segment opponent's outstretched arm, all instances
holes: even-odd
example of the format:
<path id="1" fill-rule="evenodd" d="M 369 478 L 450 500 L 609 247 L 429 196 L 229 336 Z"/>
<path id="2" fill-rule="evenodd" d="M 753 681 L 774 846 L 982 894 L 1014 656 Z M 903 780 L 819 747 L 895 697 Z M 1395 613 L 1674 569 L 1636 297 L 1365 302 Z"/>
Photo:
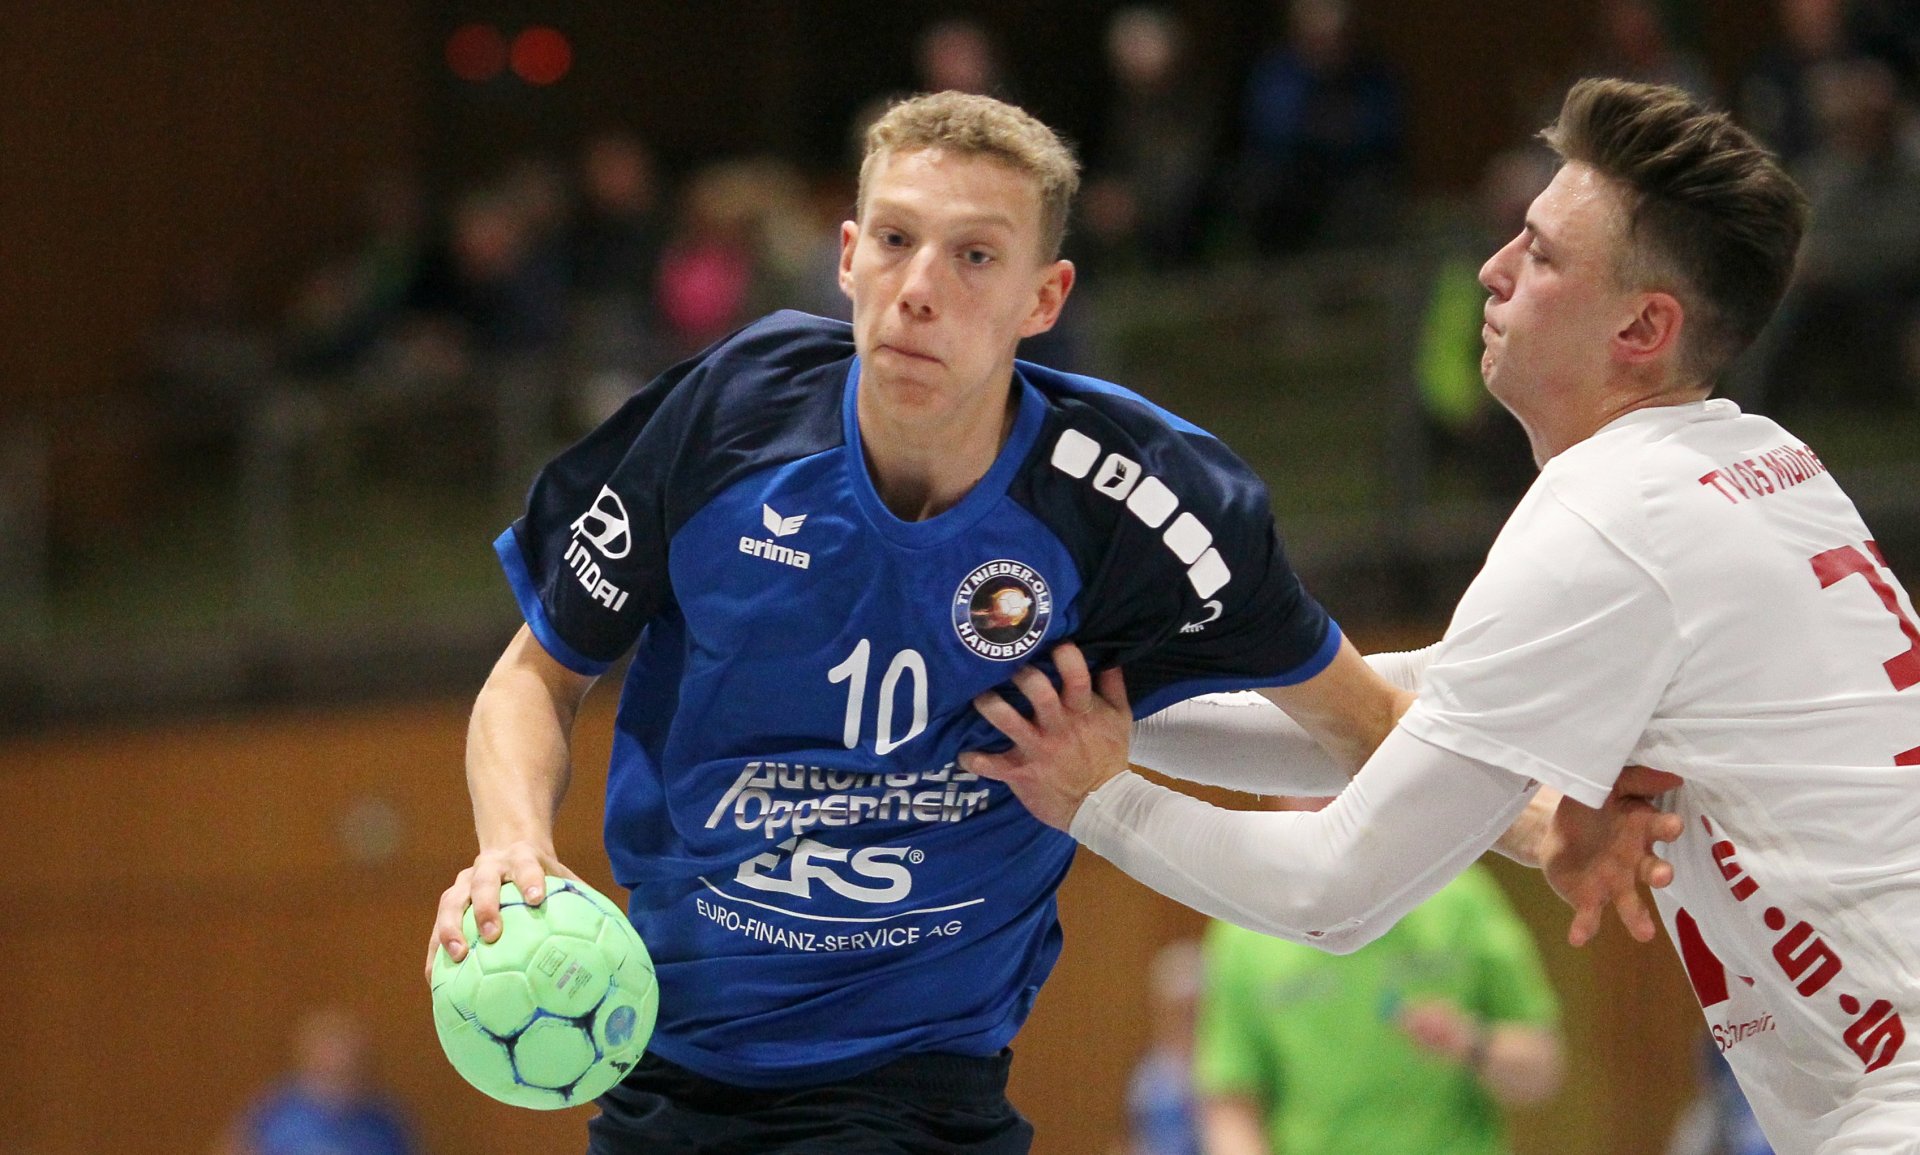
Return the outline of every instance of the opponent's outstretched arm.
<path id="1" fill-rule="evenodd" d="M 443 945 L 457 962 L 467 949 L 460 923 L 470 902 L 482 939 L 491 942 L 499 936 L 499 892 L 502 882 L 513 881 L 530 903 L 542 902 L 546 874 L 578 879 L 557 857 L 553 841 L 554 818 L 567 789 L 571 767 L 570 737 L 580 704 L 596 679 L 568 669 L 549 655 L 529 628 L 523 625 L 497 662 L 477 698 L 467 731 L 466 770 L 479 849 L 473 864 L 462 870 L 440 899 L 427 957 L 427 972 L 430 980 L 434 955 Z"/>
<path id="2" fill-rule="evenodd" d="M 1535 788 L 1531 780 L 1451 753 L 1395 729 L 1366 762 L 1365 770 L 1331 807 L 1317 813 L 1242 812 L 1219 809 L 1127 773 L 1129 714 L 1120 671 L 1103 670 L 1097 696 L 1078 649 L 1065 644 L 1054 652 L 1062 690 L 1030 667 L 1014 679 L 1035 709 L 1030 721 L 994 692 L 976 699 L 976 708 L 1016 744 L 1003 755 L 964 754 L 964 768 L 1008 783 L 1036 816 L 1066 831 L 1149 885 L 1202 911 L 1257 930 L 1335 951 L 1352 950 L 1376 937 L 1487 849 L 1521 813 Z M 1576 911 L 1576 935 L 1612 903 L 1636 938 L 1650 939 L 1654 923 L 1637 890 L 1638 881 L 1664 883 L 1671 870 L 1651 855 L 1652 841 L 1670 839 L 1671 818 L 1640 802 L 1612 816 L 1602 848 L 1581 848 L 1576 870 L 1549 877 Z M 1549 864 L 1568 848 L 1553 844 Z"/>
<path id="3" fill-rule="evenodd" d="M 1327 670 L 1297 691 L 1293 688 L 1209 694 L 1183 700 L 1133 723 L 1130 761 L 1186 781 L 1252 793 L 1325 797 L 1338 794 L 1409 705 L 1433 649 L 1360 655 L 1346 642 Z M 1315 721 L 1312 732 L 1275 703 L 1283 700 Z"/>
<path id="4" fill-rule="evenodd" d="M 1361 655 L 1345 641 L 1331 664 L 1319 675 L 1297 685 L 1189 698 L 1133 723 L 1129 762 L 1184 780 L 1257 794 L 1330 797 L 1340 793 L 1410 705 L 1435 648 Z M 1540 867 L 1542 844 L 1561 796 L 1558 791 L 1543 786 L 1492 848 L 1524 865 Z"/>

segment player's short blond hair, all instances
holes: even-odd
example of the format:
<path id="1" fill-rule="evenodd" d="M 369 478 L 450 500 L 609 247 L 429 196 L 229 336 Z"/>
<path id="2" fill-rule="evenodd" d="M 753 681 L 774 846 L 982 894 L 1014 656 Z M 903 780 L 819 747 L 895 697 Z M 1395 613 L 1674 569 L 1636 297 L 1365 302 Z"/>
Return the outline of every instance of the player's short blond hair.
<path id="1" fill-rule="evenodd" d="M 855 215 L 863 215 L 868 184 L 881 157 L 934 148 L 966 156 L 986 156 L 1013 168 L 1034 180 L 1040 197 L 1042 254 L 1049 260 L 1057 258 L 1066 233 L 1070 207 L 1079 185 L 1079 165 L 1071 150 L 1052 129 L 1022 109 L 988 96 L 949 91 L 913 97 L 894 104 L 867 129 Z"/>

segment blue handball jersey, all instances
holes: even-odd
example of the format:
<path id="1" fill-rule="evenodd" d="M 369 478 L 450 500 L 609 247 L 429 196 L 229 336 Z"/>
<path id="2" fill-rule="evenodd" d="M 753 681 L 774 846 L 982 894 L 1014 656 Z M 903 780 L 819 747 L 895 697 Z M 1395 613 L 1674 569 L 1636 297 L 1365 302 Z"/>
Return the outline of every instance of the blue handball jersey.
<path id="1" fill-rule="evenodd" d="M 633 649 L 619 708 L 606 799 L 605 839 L 616 879 L 631 891 L 630 914 L 657 965 L 661 996 L 653 1052 L 713 1079 L 759 1087 L 842 1078 L 912 1051 L 993 1055 L 1015 1035 L 1061 948 L 1053 895 L 1073 859 L 1074 841 L 1034 820 L 1005 787 L 959 770 L 958 753 L 1007 745 L 970 702 L 1071 637 L 1096 667 L 1123 663 L 1137 714 L 1204 691 L 1304 681 L 1331 661 L 1341 635 L 1285 561 L 1261 482 L 1213 437 L 1115 385 L 1018 363 L 1014 427 L 994 466 L 958 505 L 926 521 L 901 521 L 880 502 L 864 463 L 854 405 L 860 369 L 846 324 L 789 312 L 772 315 L 663 375 L 536 477 L 525 515 L 495 543 L 525 618 L 545 649 L 571 669 L 595 675 Z"/>

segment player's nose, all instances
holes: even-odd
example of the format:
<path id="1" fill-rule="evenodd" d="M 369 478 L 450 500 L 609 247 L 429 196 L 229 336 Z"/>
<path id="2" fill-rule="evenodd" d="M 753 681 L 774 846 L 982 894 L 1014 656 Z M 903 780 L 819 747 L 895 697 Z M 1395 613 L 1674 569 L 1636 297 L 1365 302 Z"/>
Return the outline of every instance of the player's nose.
<path id="1" fill-rule="evenodd" d="M 907 263 L 901 283 L 898 299 L 902 312 L 912 316 L 925 318 L 932 315 L 938 298 L 939 265 L 937 255 L 930 246 L 923 246 Z"/>
<path id="2" fill-rule="evenodd" d="M 1511 294 L 1512 282 L 1511 270 L 1513 257 L 1523 240 L 1522 236 L 1518 236 L 1489 257 L 1479 270 L 1478 280 L 1496 300 L 1504 300 Z"/>

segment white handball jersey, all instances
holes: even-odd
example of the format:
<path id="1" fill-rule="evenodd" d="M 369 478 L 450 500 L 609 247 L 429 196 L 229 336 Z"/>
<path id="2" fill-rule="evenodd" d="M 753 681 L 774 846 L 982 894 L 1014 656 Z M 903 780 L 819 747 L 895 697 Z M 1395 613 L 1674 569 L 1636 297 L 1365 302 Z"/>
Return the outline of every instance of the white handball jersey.
<path id="1" fill-rule="evenodd" d="M 1403 727 L 1435 745 L 1539 779 L 1592 806 L 1602 804 L 1622 766 L 1644 763 L 1687 779 L 1667 804 L 1685 819 L 1685 834 L 1668 850 L 1677 878 L 1656 897 L 1715 1037 L 1780 1153 L 1920 1152 L 1920 1042 L 1908 1042 L 1906 1023 L 1920 1016 L 1920 635 L 1912 603 L 1890 572 L 1851 502 L 1809 449 L 1775 423 L 1716 401 L 1634 411 L 1550 461 L 1511 517 L 1457 611 Z"/>

